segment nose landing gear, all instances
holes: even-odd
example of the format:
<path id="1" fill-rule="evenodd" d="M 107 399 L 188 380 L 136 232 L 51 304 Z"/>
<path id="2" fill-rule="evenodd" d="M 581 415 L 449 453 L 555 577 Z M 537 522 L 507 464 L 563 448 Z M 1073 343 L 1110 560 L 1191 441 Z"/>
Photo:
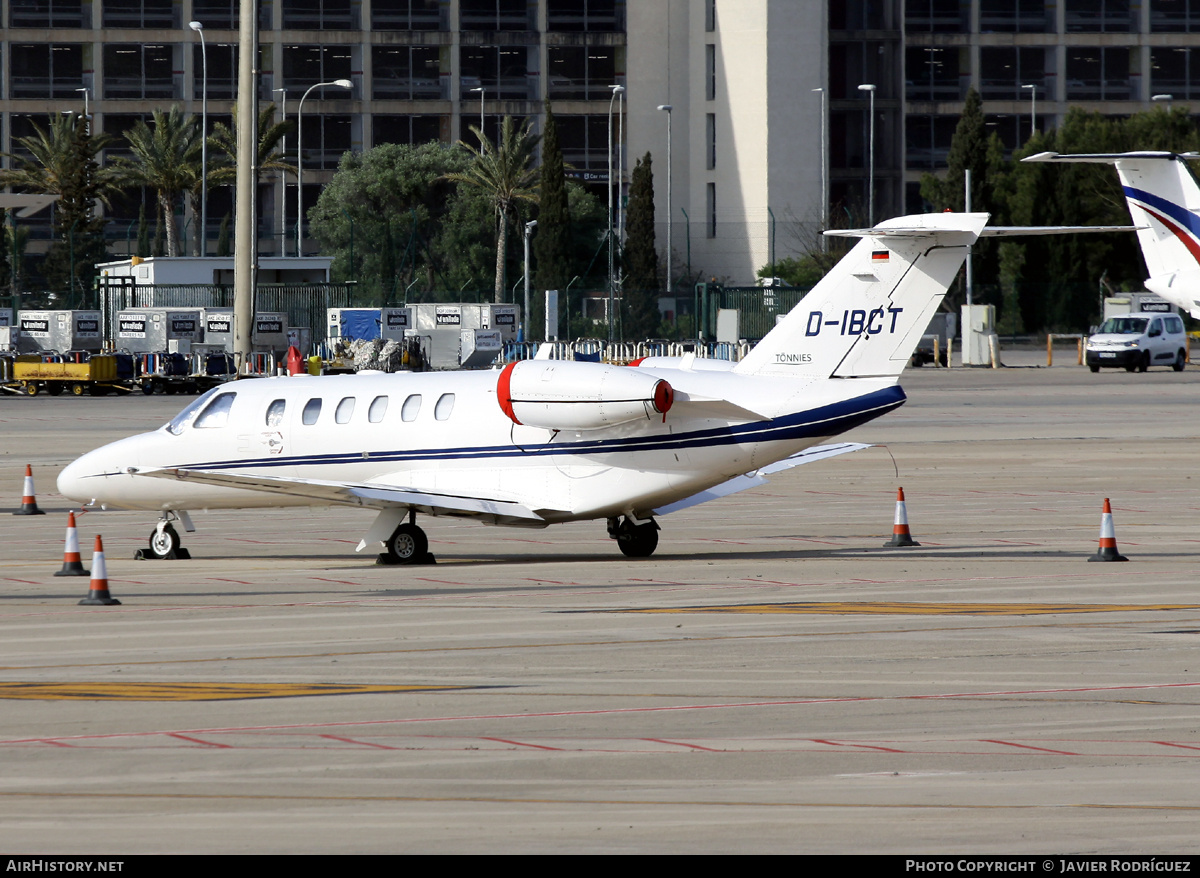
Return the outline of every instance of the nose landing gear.
<path id="1" fill-rule="evenodd" d="M 147 549 L 140 549 L 135 555 L 135 560 L 191 560 L 190 551 L 182 547 L 180 536 L 171 522 L 175 520 L 182 520 L 187 531 L 193 531 L 186 513 L 165 512 L 150 536 Z"/>

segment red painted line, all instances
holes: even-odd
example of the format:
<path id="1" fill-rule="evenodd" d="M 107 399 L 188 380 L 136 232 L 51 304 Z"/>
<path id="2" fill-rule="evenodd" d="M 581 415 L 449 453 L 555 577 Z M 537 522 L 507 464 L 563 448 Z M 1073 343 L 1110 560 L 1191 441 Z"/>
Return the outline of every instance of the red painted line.
<path id="1" fill-rule="evenodd" d="M 1152 741 L 1152 743 L 1170 747 L 1174 747 L 1191 750 L 1200 750 L 1200 746 L 1186 745 L 1173 742 L 1161 741 Z"/>
<path id="2" fill-rule="evenodd" d="M 254 584 L 246 581 L 236 580 L 226 578 L 222 578 L 210 577 L 209 579 L 212 581 L 227 582 L 237 584 L 250 585 Z"/>
<path id="3" fill-rule="evenodd" d="M 187 741 L 200 744 L 211 747 L 226 749 L 233 749 L 232 745 L 223 744 L 207 741 L 181 733 L 175 732 L 170 732 L 168 736 Z"/>
<path id="4" fill-rule="evenodd" d="M 35 581 L 31 581 L 19 579 L 11 577 L 4 577 L 4 580 L 7 581 L 16 582 L 26 584 L 42 584 Z"/>
<path id="5" fill-rule="evenodd" d="M 787 537 L 786 539 L 794 541 L 799 541 L 829 545 L 842 545 L 841 543 L 825 540 L 820 540 L 812 538 L 792 537 Z"/>
<path id="6" fill-rule="evenodd" d="M 990 739 L 980 739 L 985 743 L 990 743 L 1017 748 L 1059 755 L 1067 755 L 1078 756 L 1082 754 L 1074 752 L 1038 747 L 1000 740 Z"/>
<path id="7" fill-rule="evenodd" d="M 711 748 L 687 742 L 682 742 L 656 738 L 643 738 L 644 741 L 683 747 L 693 750 L 708 752 L 726 752 L 725 750 L 716 748 Z"/>
<path id="8" fill-rule="evenodd" d="M 321 738 L 353 744 L 360 746 L 371 747 L 386 750 L 396 750 L 401 748 L 392 747 L 385 745 L 368 742 L 359 741 L 351 738 L 328 734 L 319 735 Z"/>
<path id="9" fill-rule="evenodd" d="M 500 738 L 484 736 L 481 740 L 491 741 L 508 744 L 515 746 L 547 751 L 553 751 L 560 752 L 565 748 L 560 748 L 526 743 Z"/>
<path id="10" fill-rule="evenodd" d="M 809 739 L 814 742 L 831 746 L 840 747 L 852 747 L 858 749 L 896 753 L 906 753 L 911 751 L 896 749 L 853 742 L 840 742 L 823 739 Z"/>
<path id="11" fill-rule="evenodd" d="M 360 585 L 360 583 L 350 581 L 333 579 L 318 577 L 311 577 L 309 578 L 315 581 L 328 582 L 337 584 L 356 585 Z"/>

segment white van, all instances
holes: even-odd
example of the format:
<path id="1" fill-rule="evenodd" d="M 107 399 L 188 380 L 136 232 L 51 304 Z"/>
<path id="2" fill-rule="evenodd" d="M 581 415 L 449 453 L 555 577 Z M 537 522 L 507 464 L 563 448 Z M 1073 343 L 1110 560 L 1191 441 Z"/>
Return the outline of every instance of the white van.
<path id="1" fill-rule="evenodd" d="M 1124 367 L 1128 372 L 1139 371 L 1144 372 L 1152 365 L 1170 366 L 1176 371 L 1183 371 L 1187 357 L 1187 341 L 1182 319 L 1176 314 L 1125 314 L 1108 318 L 1087 341 L 1086 362 L 1092 372 L 1098 372 L 1101 367 Z"/>

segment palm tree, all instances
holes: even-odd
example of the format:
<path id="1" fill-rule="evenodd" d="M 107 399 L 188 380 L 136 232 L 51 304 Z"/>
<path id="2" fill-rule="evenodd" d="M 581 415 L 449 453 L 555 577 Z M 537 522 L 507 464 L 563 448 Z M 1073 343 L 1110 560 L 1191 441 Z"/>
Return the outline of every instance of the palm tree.
<path id="1" fill-rule="evenodd" d="M 537 203 L 538 171 L 533 166 L 534 153 L 541 137 L 531 131 L 529 119 L 517 130 L 511 117 L 506 116 L 502 121 L 500 139 L 494 147 L 478 127 L 472 125 L 470 129 L 479 139 L 478 149 L 460 140 L 460 146 L 474 154 L 472 164 L 465 172 L 449 174 L 445 179 L 482 189 L 493 203 L 498 217 L 495 288 L 495 303 L 503 302 L 505 283 L 504 270 L 509 220 L 519 202 Z"/>
<path id="2" fill-rule="evenodd" d="M 159 212 L 164 225 L 168 257 L 180 256 L 175 207 L 181 195 L 193 191 L 201 177 L 200 155 L 201 147 L 199 120 L 194 115 L 185 117 L 177 106 L 166 112 L 153 110 L 153 128 L 140 120 L 124 134 L 135 158 L 119 160 L 118 164 L 131 182 L 150 187 L 157 192 Z"/>
<path id="3" fill-rule="evenodd" d="M 287 162 L 285 154 L 279 147 L 283 137 L 295 131 L 295 123 L 291 120 L 275 123 L 275 105 L 270 103 L 260 109 L 258 120 L 258 150 L 255 163 L 259 178 L 265 170 L 295 171 L 295 166 Z M 237 110 L 235 105 L 232 128 L 222 123 L 216 123 L 208 140 L 209 146 L 219 154 L 215 159 L 210 155 L 210 167 L 208 177 L 210 185 L 233 185 L 236 181 L 237 149 Z"/>

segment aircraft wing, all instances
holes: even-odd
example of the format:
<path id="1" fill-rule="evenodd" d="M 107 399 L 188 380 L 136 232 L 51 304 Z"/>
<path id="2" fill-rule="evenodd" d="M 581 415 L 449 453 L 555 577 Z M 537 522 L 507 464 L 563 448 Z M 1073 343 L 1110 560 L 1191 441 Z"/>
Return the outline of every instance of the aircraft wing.
<path id="1" fill-rule="evenodd" d="M 367 483 L 356 484 L 331 481 L 257 475 L 253 476 L 202 470 L 168 468 L 142 471 L 137 475 L 165 479 L 172 479 L 222 487 L 277 494 L 337 505 L 347 505 L 380 509 L 399 507 L 411 508 L 424 514 L 484 518 L 496 523 L 501 520 L 511 524 L 515 518 L 536 526 L 544 526 L 545 519 L 531 509 L 514 502 L 489 498 L 449 495 Z"/>
<path id="2" fill-rule="evenodd" d="M 746 474 L 735 477 L 725 482 L 681 500 L 653 510 L 656 515 L 663 515 L 683 509 L 767 483 L 765 476 L 801 465 L 871 447 L 869 444 L 853 443 L 840 443 L 826 446 L 815 446 Z"/>

